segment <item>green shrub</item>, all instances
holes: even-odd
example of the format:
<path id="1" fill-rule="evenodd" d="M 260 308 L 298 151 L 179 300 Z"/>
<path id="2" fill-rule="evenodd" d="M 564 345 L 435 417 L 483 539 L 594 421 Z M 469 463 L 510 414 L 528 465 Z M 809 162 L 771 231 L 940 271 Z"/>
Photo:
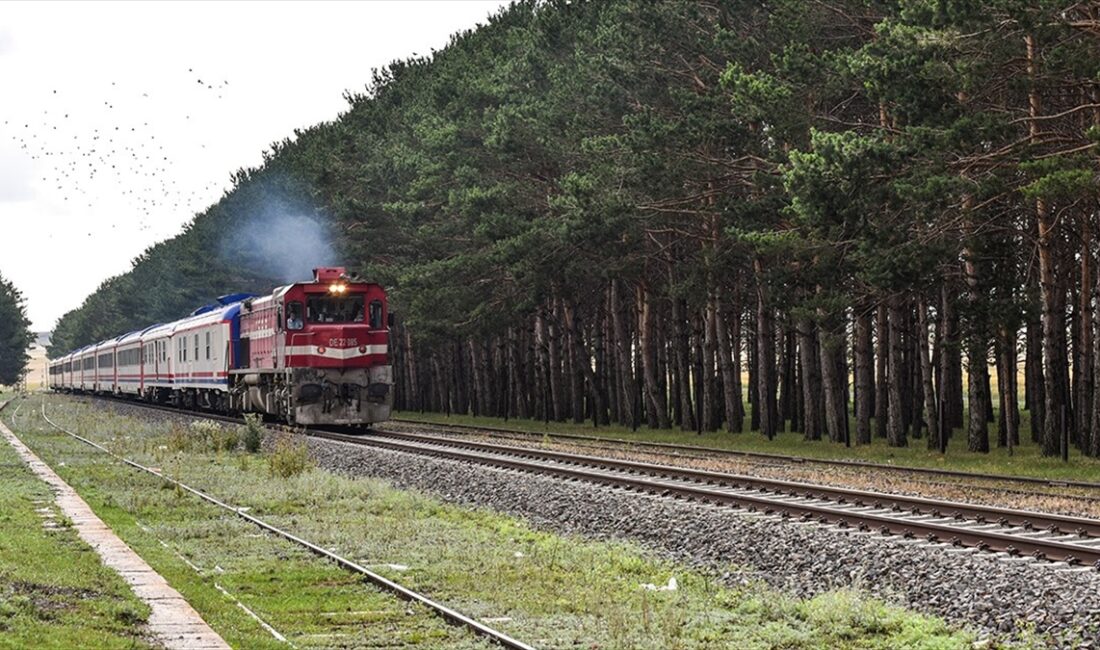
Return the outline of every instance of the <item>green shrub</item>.
<path id="1" fill-rule="evenodd" d="M 267 459 L 271 475 L 283 478 L 289 478 L 299 475 L 311 468 L 312 463 L 305 440 L 300 437 L 287 434 L 277 436 L 273 449 Z"/>
<path id="2" fill-rule="evenodd" d="M 245 423 L 242 428 L 243 430 L 241 435 L 246 451 L 253 453 L 259 452 L 264 435 L 261 415 L 250 413 L 244 416 Z"/>

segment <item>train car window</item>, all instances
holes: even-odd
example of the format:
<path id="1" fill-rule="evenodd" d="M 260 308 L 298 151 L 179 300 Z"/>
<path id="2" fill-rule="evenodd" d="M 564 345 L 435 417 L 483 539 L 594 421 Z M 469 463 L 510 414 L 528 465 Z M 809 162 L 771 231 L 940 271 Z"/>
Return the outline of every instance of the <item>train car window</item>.
<path id="1" fill-rule="evenodd" d="M 194 360 L 197 361 L 199 360 L 199 337 L 196 333 L 193 338 L 194 338 Z"/>
<path id="2" fill-rule="evenodd" d="M 382 326 L 382 315 L 383 307 L 382 300 L 372 300 L 369 306 L 369 324 L 372 329 L 380 329 Z"/>
<path id="3" fill-rule="evenodd" d="M 364 321 L 364 297 L 360 294 L 341 297 L 311 296 L 307 299 L 307 320 L 311 323 L 351 323 Z"/>
<path id="4" fill-rule="evenodd" d="M 211 357 L 211 336 L 210 332 L 205 332 L 205 357 L 208 361 Z"/>
<path id="5" fill-rule="evenodd" d="M 302 311 L 302 303 L 297 301 L 287 303 L 286 312 L 286 326 L 287 330 L 301 330 L 304 326 Z"/>

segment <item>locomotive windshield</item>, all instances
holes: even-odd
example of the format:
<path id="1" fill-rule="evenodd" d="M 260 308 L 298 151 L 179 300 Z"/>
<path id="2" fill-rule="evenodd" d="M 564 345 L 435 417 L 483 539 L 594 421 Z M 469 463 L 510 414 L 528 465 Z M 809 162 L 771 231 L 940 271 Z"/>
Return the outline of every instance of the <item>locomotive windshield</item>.
<path id="1" fill-rule="evenodd" d="M 320 296 L 312 296 L 307 298 L 307 322 L 312 323 L 358 323 L 364 321 L 364 295 L 349 295 L 340 297 Z"/>

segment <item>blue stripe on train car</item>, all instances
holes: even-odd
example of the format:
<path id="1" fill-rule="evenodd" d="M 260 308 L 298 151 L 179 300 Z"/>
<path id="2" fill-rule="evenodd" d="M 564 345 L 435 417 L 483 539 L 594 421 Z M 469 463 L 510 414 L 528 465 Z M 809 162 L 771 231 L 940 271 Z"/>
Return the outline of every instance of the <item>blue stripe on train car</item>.
<path id="1" fill-rule="evenodd" d="M 228 380 L 224 378 L 220 379 L 189 379 L 177 380 L 174 385 L 181 385 L 185 386 L 189 384 L 205 384 L 209 385 L 218 384 L 227 384 Z"/>

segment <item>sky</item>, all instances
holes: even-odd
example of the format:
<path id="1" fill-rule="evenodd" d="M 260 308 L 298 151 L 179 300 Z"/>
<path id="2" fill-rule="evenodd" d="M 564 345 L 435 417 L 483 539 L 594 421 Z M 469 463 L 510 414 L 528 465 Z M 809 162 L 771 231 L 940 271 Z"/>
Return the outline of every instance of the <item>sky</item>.
<path id="1" fill-rule="evenodd" d="M 344 92 L 365 90 L 373 69 L 413 55 L 426 55 L 445 46 L 451 34 L 482 24 L 508 2 L 497 0 L 423 0 L 411 2 L 370 2 L 0 3 L 0 274 L 14 283 L 24 296 L 34 330 L 49 331 L 63 313 L 75 308 L 106 279 L 129 270 L 133 259 L 154 243 L 170 237 L 231 187 L 230 177 L 237 169 L 258 166 L 270 144 L 293 136 L 293 130 L 336 118 L 347 107 Z"/>

